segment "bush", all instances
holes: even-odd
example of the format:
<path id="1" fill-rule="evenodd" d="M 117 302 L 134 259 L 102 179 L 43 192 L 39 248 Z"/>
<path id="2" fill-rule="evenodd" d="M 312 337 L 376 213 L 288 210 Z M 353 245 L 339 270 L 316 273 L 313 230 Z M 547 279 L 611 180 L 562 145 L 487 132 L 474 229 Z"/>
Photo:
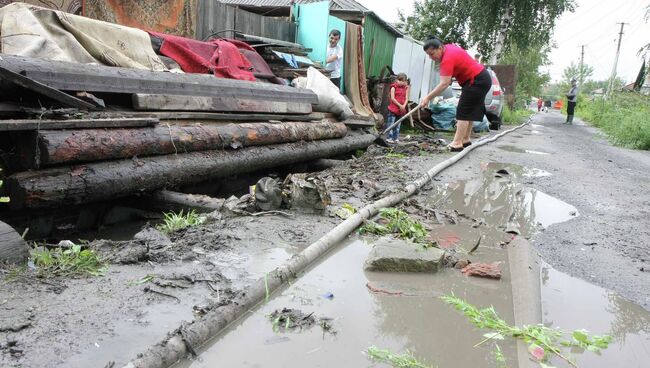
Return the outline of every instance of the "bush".
<path id="1" fill-rule="evenodd" d="M 518 109 L 512 110 L 506 105 L 503 110 L 503 114 L 502 121 L 504 125 L 514 125 L 518 124 L 522 122 L 529 117 L 533 113 L 529 110 L 525 109 Z"/>
<path id="2" fill-rule="evenodd" d="M 613 144 L 629 148 L 645 150 L 650 150 L 650 97 L 631 93 L 619 93 L 612 95 L 608 100 L 601 99 L 597 99 L 590 101 L 579 101 L 576 110 L 576 115 L 595 126 L 602 129 L 607 135 Z"/>

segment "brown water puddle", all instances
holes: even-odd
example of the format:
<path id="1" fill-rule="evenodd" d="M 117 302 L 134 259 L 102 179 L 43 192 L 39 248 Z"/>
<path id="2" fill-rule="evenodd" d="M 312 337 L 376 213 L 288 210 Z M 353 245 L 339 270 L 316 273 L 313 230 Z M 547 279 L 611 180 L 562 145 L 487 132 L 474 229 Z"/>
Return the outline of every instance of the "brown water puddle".
<path id="1" fill-rule="evenodd" d="M 525 168 L 517 165 L 494 163 L 482 165 L 483 176 L 475 179 L 459 181 L 436 189 L 431 200 L 433 207 L 449 211 L 455 210 L 461 215 L 478 221 L 483 232 L 489 234 L 495 231 L 504 231 L 528 237 L 534 234 L 541 229 L 556 223 L 567 221 L 578 215 L 576 208 L 556 198 L 550 196 L 538 190 L 524 186 L 520 182 L 525 178 L 547 176 L 551 174 L 542 170 Z"/>
<path id="2" fill-rule="evenodd" d="M 635 368 L 648 367 L 650 363 L 650 312 L 612 292 L 553 269 L 550 265 L 543 263 L 541 270 L 541 277 L 542 285 L 541 292 L 543 319 L 545 324 L 567 330 L 586 329 L 592 334 L 598 335 L 609 334 L 614 338 L 613 342 L 599 355 L 574 351 L 574 357 L 579 367 L 618 367 Z"/>
<path id="3" fill-rule="evenodd" d="M 514 321 L 513 284 L 519 296 L 523 289 L 537 290 L 533 284 L 512 283 L 510 259 L 516 264 L 518 278 L 534 264 L 509 257 L 513 245 L 502 246 L 513 237 L 503 231 L 509 226 L 515 226 L 526 236 L 554 223 L 569 220 L 578 214 L 575 208 L 557 199 L 518 183 L 521 179 L 550 175 L 545 172 L 511 165 L 489 164 L 484 166 L 484 177 L 452 184 L 438 190 L 432 200 L 439 209 L 456 210 L 461 220 L 453 225 L 438 226 L 431 232 L 443 239 L 449 240 L 455 249 L 474 262 L 501 262 L 503 278 L 497 281 L 463 276 L 458 270 L 444 269 L 436 274 L 403 274 L 364 272 L 362 266 L 371 247 L 358 239 L 341 246 L 293 283 L 229 328 L 195 359 L 182 362 L 179 366 L 196 368 L 220 366 L 229 367 L 361 367 L 381 366 L 369 361 L 363 352 L 371 345 L 398 353 L 408 350 L 421 361 L 436 367 L 497 367 L 489 347 L 474 347 L 487 331 L 474 328 L 465 317 L 438 299 L 441 294 L 452 293 L 478 306 L 492 306 L 509 324 Z M 650 317 L 646 311 L 609 292 L 563 274 L 543 264 L 541 275 L 541 298 L 544 322 L 567 330 L 583 328 L 595 334 L 612 334 L 615 339 L 602 356 L 577 351 L 572 353 L 582 367 L 643 367 L 649 360 Z M 326 333 L 317 326 L 300 332 L 278 332 L 268 317 L 272 312 L 283 308 L 293 308 L 322 317 L 332 318 L 331 324 L 336 334 Z M 514 342 L 499 342 L 510 367 L 517 367 L 522 360 Z M 469 255 L 466 251 L 481 237 L 481 246 Z M 538 305 L 540 295 L 533 293 Z M 519 312 L 527 306 L 517 305 Z"/>
<path id="4" fill-rule="evenodd" d="M 504 279 L 498 281 L 463 277 L 458 270 L 447 269 L 437 274 L 400 274 L 364 272 L 362 266 L 371 247 L 359 240 L 340 248 L 269 302 L 251 313 L 247 318 L 229 327 L 225 334 L 203 352 L 197 360 L 184 362 L 181 367 L 212 367 L 216 365 L 227 367 L 367 367 L 374 366 L 363 353 L 371 345 L 397 352 L 411 351 L 417 358 L 432 366 L 447 367 L 481 367 L 494 365 L 489 348 L 473 348 L 474 344 L 482 340 L 484 331 L 477 330 L 461 315 L 439 299 L 439 295 L 451 293 L 481 305 L 493 305 L 506 320 L 512 322 L 513 317 L 508 268 L 504 266 Z M 306 331 L 290 333 L 275 332 L 268 316 L 274 311 L 285 307 L 299 309 L 303 312 L 333 318 L 331 323 L 337 334 L 324 333 L 318 326 Z M 516 349 L 513 343 L 504 343 L 500 345 L 507 357 L 514 357 Z M 491 251 L 490 259 L 504 259 L 504 250 Z M 372 292 L 365 284 L 369 284 L 374 288 L 399 295 Z M 330 292 L 334 298 L 327 298 Z"/>

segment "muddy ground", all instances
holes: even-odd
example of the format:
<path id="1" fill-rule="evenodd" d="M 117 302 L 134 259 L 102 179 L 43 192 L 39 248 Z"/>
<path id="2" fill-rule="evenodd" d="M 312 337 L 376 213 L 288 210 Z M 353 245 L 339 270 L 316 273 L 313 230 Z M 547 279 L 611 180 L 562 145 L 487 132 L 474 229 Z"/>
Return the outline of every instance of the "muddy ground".
<path id="1" fill-rule="evenodd" d="M 205 225 L 172 233 L 169 237 L 141 236 L 139 241 L 116 243 L 94 243 L 103 250 L 125 250 L 112 255 L 113 262 L 104 277 L 85 279 L 36 279 L 26 272 L 17 277 L 4 271 L 0 285 L 0 366 L 73 367 L 100 366 L 108 362 L 125 363 L 186 321 L 199 316 L 218 305 L 233 302 L 246 286 L 313 242 L 342 220 L 333 213 L 345 203 L 358 208 L 399 188 L 451 154 L 439 152 L 439 136 L 419 140 L 419 145 L 407 144 L 391 149 L 372 145 L 363 156 L 348 159 L 345 164 L 319 173 L 330 191 L 333 202 L 322 215 L 286 210 L 291 216 L 275 215 L 231 217 L 213 214 Z M 463 217 L 451 210 L 438 209 L 426 199 L 444 192 L 447 185 L 481 176 L 488 162 L 514 164 L 547 171 L 549 176 L 534 175 L 524 180 L 526 186 L 539 189 L 575 207 L 572 220 L 528 232 L 544 259 L 559 270 L 613 290 L 650 310 L 650 271 L 649 231 L 650 189 L 642 183 L 650 182 L 650 155 L 646 152 L 631 151 L 610 146 L 591 128 L 580 125 L 563 126 L 557 113 L 535 116 L 535 123 L 473 152 L 461 162 L 441 174 L 418 196 L 404 205 L 404 209 L 421 219 L 431 230 L 439 224 L 464 226 L 467 231 L 475 230 L 476 219 Z M 506 244 L 508 239 L 494 240 Z"/>

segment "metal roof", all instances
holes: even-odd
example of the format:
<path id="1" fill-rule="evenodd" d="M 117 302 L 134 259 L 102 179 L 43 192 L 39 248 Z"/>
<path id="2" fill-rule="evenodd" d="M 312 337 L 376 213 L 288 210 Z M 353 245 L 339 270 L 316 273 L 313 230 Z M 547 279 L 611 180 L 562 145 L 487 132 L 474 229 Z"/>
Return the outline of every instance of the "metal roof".
<path id="1" fill-rule="evenodd" d="M 291 0 L 219 0 L 220 2 L 228 4 L 245 6 L 256 7 L 289 7 Z M 370 10 L 354 0 L 330 0 L 330 9 L 337 10 L 353 10 L 361 12 L 366 12 Z M 324 0 L 295 0 L 294 2 L 298 4 L 305 4 L 310 3 L 321 2 Z"/>

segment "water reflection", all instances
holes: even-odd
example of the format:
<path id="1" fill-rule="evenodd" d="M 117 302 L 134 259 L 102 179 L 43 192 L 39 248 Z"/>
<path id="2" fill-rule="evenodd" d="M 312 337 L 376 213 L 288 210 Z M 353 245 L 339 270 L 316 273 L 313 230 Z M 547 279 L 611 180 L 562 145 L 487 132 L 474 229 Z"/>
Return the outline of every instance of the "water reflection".
<path id="1" fill-rule="evenodd" d="M 574 355 L 579 366 L 588 367 L 647 367 L 650 360 L 650 312 L 612 292 L 560 272 L 545 264 L 542 268 L 542 306 L 544 323 L 567 330 L 586 329 L 592 334 L 599 335 L 608 334 L 615 338 L 608 348 L 602 351 L 601 356 L 588 352 L 574 350 Z"/>
<path id="2" fill-rule="evenodd" d="M 577 215 L 576 208 L 564 202 L 535 189 L 527 187 L 519 183 L 520 179 L 535 176 L 546 176 L 551 174 L 541 170 L 527 169 L 517 165 L 491 163 L 484 166 L 483 176 L 472 180 L 460 181 L 438 188 L 437 194 L 433 198 L 436 207 L 448 210 L 455 210 L 460 214 L 473 218 L 482 220 L 489 225 L 510 232 L 528 236 L 532 235 L 542 227 L 547 227 L 555 223 L 566 221 Z"/>

